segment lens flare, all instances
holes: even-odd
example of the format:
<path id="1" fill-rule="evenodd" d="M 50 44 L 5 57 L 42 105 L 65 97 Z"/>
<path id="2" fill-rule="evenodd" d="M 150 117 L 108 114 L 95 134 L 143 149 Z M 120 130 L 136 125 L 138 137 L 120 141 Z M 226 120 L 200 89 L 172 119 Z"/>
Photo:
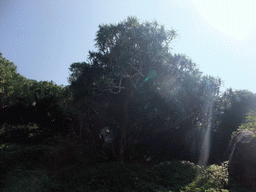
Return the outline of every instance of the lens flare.
<path id="1" fill-rule="evenodd" d="M 206 94 L 206 105 L 204 114 L 206 114 L 205 117 L 205 123 L 204 123 L 206 128 L 204 132 L 202 144 L 200 154 L 198 165 L 201 167 L 205 167 L 207 165 L 209 157 L 210 151 L 210 135 L 211 131 L 212 111 L 214 100 L 214 86 L 209 85 L 208 90 L 208 94 Z"/>
<path id="2" fill-rule="evenodd" d="M 157 76 L 157 72 L 155 70 L 151 70 L 153 71 L 150 71 L 149 75 L 144 79 L 144 82 L 149 81 L 147 80 L 152 79 L 156 77 Z"/>

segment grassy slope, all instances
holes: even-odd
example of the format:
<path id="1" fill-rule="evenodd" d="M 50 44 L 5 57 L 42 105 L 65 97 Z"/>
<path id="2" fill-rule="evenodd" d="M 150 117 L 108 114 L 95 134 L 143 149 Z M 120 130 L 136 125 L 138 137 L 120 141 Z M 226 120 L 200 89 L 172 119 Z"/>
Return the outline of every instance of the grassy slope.
<path id="1" fill-rule="evenodd" d="M 232 182 L 229 182 L 227 168 L 227 161 L 220 166 L 216 165 L 212 165 L 204 169 L 192 163 L 184 161 L 180 161 L 164 162 L 154 166 L 144 166 L 135 162 L 100 162 L 104 157 L 97 153 L 89 154 L 89 152 L 71 142 L 61 141 L 57 143 L 53 144 L 33 146 L 5 145 L 1 145 L 1 155 L 4 159 L 3 163 L 5 167 L 6 174 L 2 175 L 1 182 L 3 191 L 99 191 L 174 191 L 247 191 Z M 72 161 L 64 161 L 68 156 L 75 157 Z M 42 160 L 48 157 L 48 161 L 42 163 Z M 73 154 L 67 154 L 67 150 L 73 152 Z M 82 156 L 88 156 L 84 159 Z"/>

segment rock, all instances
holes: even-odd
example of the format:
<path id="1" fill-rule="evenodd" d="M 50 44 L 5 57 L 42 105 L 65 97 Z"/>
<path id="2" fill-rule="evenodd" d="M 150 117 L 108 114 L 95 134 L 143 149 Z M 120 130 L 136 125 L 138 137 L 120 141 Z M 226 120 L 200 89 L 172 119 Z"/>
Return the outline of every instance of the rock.
<path id="1" fill-rule="evenodd" d="M 249 189 L 252 191 L 256 191 L 256 137 L 253 137 L 254 133 L 254 132 L 247 130 L 245 130 L 240 132 L 231 140 L 231 144 L 229 148 L 231 149 L 231 153 L 229 159 L 229 165 L 228 167 L 229 177 L 232 177 L 236 182 Z"/>

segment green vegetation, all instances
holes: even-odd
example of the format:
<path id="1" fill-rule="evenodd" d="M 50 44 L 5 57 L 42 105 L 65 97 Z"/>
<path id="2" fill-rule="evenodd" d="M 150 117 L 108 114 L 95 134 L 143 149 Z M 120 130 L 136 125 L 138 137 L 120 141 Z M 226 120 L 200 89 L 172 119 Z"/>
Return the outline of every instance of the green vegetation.
<path id="1" fill-rule="evenodd" d="M 225 190 L 228 185 L 228 172 L 227 168 L 228 162 L 225 162 L 220 166 L 214 164 L 205 168 L 199 168 L 199 172 L 197 178 L 187 186 L 183 188 L 186 191 L 227 191 L 229 190 Z"/>
<path id="2" fill-rule="evenodd" d="M 232 138 L 239 132 L 245 130 L 250 130 L 254 132 L 254 137 L 256 137 L 256 111 L 251 111 L 247 114 L 245 122 L 241 124 L 237 130 L 238 131 L 233 132 L 232 137 Z"/>
<path id="3" fill-rule="evenodd" d="M 57 86 L 53 81 L 39 81 L 28 79 L 17 73 L 17 67 L 11 62 L 0 55 L 0 184 L 5 191 L 142 191 L 245 191 L 228 177 L 225 153 L 230 142 L 232 134 L 242 130 L 247 129 L 255 131 L 256 113 L 256 95 L 246 90 L 237 90 L 227 89 L 223 94 L 219 91 L 222 84 L 221 79 L 205 75 L 201 72 L 197 66 L 188 56 L 181 54 L 172 54 L 170 44 L 177 35 L 175 30 L 167 30 L 156 22 L 146 22 L 140 23 L 138 19 L 132 16 L 117 24 L 101 24 L 96 34 L 96 52 L 90 52 L 87 61 L 70 64 L 69 86 Z M 199 162 L 200 154 L 206 154 L 205 163 L 209 166 L 201 167 L 191 162 Z M 102 132 L 103 128 L 112 137 L 107 139 Z M 202 148 L 203 141 L 208 141 L 209 146 Z M 207 139 L 203 139 L 207 132 Z"/>
<path id="4" fill-rule="evenodd" d="M 34 147 L 30 147 L 5 144 L 2 148 L 4 152 L 3 157 L 9 161 L 5 168 L 9 170 L 1 181 L 2 187 L 4 191 L 174 191 L 172 192 L 185 191 L 238 191 L 243 188 L 228 180 L 227 167 L 228 161 L 220 165 L 212 165 L 204 168 L 187 161 L 178 161 L 164 162 L 154 165 L 154 163 L 142 162 L 107 161 L 101 162 L 96 158 L 92 158 L 94 152 L 87 151 L 86 156 L 83 148 L 78 149 L 80 151 L 72 151 L 73 154 L 64 155 L 64 151 L 77 148 L 78 144 L 71 141 L 67 142 L 65 139 L 58 137 L 44 145 Z M 63 163 L 69 156 L 76 154 L 76 156 L 73 162 Z M 32 154 L 36 157 L 41 157 L 40 164 L 35 164 L 35 159 Z M 46 153 L 50 161 L 44 165 Z M 27 153 L 30 158 L 24 159 Z M 83 161 L 78 163 L 85 154 Z M 42 151 L 44 151 L 44 155 L 39 155 Z M 59 143 L 57 148 L 52 147 Z"/>

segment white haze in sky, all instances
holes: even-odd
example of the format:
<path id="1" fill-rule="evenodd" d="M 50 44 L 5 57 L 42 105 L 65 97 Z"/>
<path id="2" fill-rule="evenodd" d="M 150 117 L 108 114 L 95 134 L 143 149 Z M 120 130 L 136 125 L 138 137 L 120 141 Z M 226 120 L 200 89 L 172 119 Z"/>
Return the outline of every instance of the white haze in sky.
<path id="1" fill-rule="evenodd" d="M 209 0 L 192 0 L 198 10 L 206 21 L 208 23 L 222 32 L 228 36 L 237 40 L 238 41 L 248 40 L 253 37 L 255 33 L 256 15 L 256 0 L 213 0 L 215 1 Z"/>

